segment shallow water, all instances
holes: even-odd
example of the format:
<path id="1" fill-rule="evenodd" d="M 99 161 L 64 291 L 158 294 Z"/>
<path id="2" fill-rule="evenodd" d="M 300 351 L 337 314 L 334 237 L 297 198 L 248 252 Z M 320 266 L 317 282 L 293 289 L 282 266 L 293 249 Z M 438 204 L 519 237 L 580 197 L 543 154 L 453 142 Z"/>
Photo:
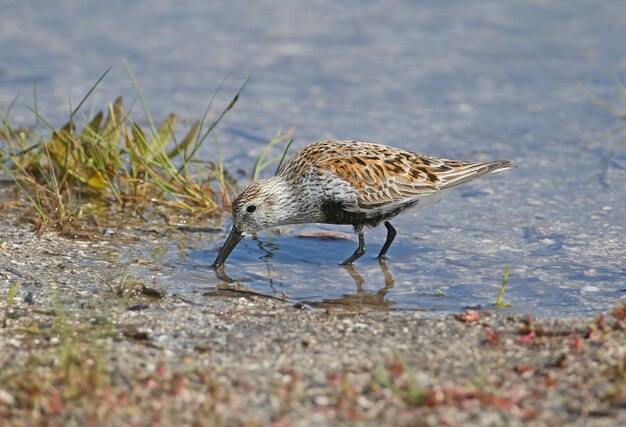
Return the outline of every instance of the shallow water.
<path id="1" fill-rule="evenodd" d="M 356 240 L 298 239 L 302 228 L 273 229 L 243 241 L 228 260 L 226 272 L 253 291 L 297 301 L 318 302 L 356 294 L 356 302 L 380 308 L 453 311 L 465 306 L 489 306 L 496 298 L 506 263 L 512 267 L 505 298 L 515 311 L 562 316 L 602 311 L 626 294 L 626 247 L 624 243 L 626 218 L 626 149 L 609 158 L 626 124 L 593 105 L 583 94 L 581 87 L 609 102 L 618 103 L 618 93 L 607 72 L 613 70 L 626 81 L 626 33 L 626 19 L 622 2 L 551 1 L 401 2 L 392 7 L 387 2 L 336 2 L 317 0 L 304 8 L 286 1 L 257 4 L 247 2 L 159 1 L 148 4 L 121 2 L 7 2 L 0 20 L 0 106 L 7 106 L 16 95 L 28 102 L 37 80 L 38 107 L 47 118 L 60 125 L 67 116 L 67 93 L 75 104 L 108 66 L 115 66 L 87 108 L 99 108 L 121 94 L 132 100 L 135 94 L 121 62 L 124 57 L 135 71 L 153 115 L 158 118 L 173 110 L 194 119 L 201 114 L 222 77 L 230 75 L 218 100 L 224 103 L 251 72 L 253 76 L 240 101 L 218 129 L 228 167 L 250 169 L 261 148 L 279 126 L 296 128 L 294 149 L 324 138 L 363 139 L 439 156 L 472 160 L 511 158 L 518 168 L 463 186 L 437 205 L 405 213 L 393 222 L 399 233 L 384 271 L 374 257 L 384 240 L 384 228 L 367 234 L 369 253 L 350 271 L 335 265 L 354 251 Z M 173 293 L 214 288 L 219 282 L 208 268 L 225 236 L 219 233 L 180 234 L 155 249 L 137 248 L 122 251 L 121 260 L 144 253 L 167 267 L 156 275 Z M 33 116 L 17 105 L 12 114 L 14 122 L 30 124 Z M 306 231 L 329 230 L 350 233 L 350 228 L 310 225 Z M 206 147 L 203 157 L 214 156 L 213 147 Z M 365 292 L 356 292 L 361 279 Z"/>

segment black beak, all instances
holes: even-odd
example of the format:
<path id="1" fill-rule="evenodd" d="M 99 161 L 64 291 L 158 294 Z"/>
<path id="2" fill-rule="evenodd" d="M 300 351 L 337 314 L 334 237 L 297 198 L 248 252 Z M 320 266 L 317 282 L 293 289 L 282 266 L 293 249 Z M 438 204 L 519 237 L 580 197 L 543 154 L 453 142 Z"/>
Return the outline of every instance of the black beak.
<path id="1" fill-rule="evenodd" d="M 230 233 L 211 267 L 215 270 L 221 269 L 224 263 L 232 251 L 244 236 L 238 229 L 233 226 Z"/>

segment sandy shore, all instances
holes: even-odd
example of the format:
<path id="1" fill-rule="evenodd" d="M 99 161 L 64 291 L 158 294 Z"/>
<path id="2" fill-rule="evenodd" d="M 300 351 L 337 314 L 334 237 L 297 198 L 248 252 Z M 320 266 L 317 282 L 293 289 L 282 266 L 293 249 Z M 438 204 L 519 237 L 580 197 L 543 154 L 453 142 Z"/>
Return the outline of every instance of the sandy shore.
<path id="1" fill-rule="evenodd" d="M 480 311 L 444 316 L 362 309 L 323 310 L 232 291 L 199 292 L 183 296 L 164 292 L 158 286 L 129 278 L 107 282 L 106 277 L 124 276 L 118 260 L 107 256 L 102 242 L 67 239 L 52 233 L 35 236 L 30 225 L 4 221 L 0 226 L 0 315 L 6 313 L 6 326 L 0 329 L 0 425 L 243 425 L 306 426 L 329 425 L 626 425 L 626 305 L 622 304 L 592 319 L 541 319 Z M 7 310 L 10 288 L 18 282 L 12 306 Z"/>

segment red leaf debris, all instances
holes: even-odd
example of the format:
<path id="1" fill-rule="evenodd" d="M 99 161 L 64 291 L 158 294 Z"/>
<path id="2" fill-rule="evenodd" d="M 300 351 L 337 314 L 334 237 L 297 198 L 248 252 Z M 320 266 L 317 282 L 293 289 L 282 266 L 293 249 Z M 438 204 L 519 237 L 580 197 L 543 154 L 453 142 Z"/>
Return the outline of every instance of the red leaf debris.
<path id="1" fill-rule="evenodd" d="M 536 336 L 536 334 L 534 330 L 532 331 L 531 331 L 526 335 L 525 335 L 518 340 L 518 343 L 521 344 L 527 344 L 532 342 Z"/>
<path id="2" fill-rule="evenodd" d="M 493 346 L 496 347 L 500 344 L 499 340 L 500 332 L 496 329 L 490 329 L 486 327 L 482 329 L 485 336 L 485 340 L 484 342 Z"/>
<path id="3" fill-rule="evenodd" d="M 580 335 L 576 335 L 574 339 L 570 342 L 569 346 L 570 350 L 575 351 L 580 351 L 584 349 L 585 347 L 585 343 L 581 336 Z"/>
<path id="4" fill-rule="evenodd" d="M 463 313 L 457 314 L 455 316 L 456 319 L 461 321 L 465 323 L 474 323 L 480 321 L 480 315 L 478 311 L 470 309 L 466 309 Z"/>

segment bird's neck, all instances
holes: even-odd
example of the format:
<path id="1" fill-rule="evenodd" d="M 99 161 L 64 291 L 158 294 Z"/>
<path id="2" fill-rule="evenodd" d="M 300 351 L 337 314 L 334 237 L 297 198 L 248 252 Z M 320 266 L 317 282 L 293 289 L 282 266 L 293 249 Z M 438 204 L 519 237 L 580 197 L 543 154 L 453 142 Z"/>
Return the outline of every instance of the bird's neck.
<path id="1" fill-rule="evenodd" d="M 308 193 L 308 188 L 301 183 L 289 181 L 283 176 L 278 175 L 268 179 L 272 182 L 271 183 L 276 197 L 275 204 L 281 207 L 278 213 L 279 217 L 279 225 L 308 223 L 321 221 L 321 213 L 319 203 L 316 203 L 316 198 Z"/>

